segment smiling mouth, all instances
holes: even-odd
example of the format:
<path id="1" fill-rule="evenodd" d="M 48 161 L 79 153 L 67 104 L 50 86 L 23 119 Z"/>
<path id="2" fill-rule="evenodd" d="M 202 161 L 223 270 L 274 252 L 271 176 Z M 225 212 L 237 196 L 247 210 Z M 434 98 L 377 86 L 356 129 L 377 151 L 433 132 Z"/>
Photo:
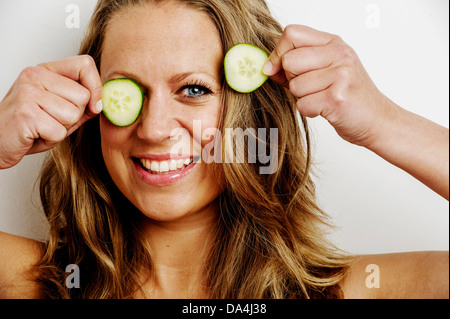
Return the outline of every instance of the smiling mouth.
<path id="1" fill-rule="evenodd" d="M 175 160 L 174 159 L 170 160 L 158 161 L 146 159 L 137 158 L 132 159 L 139 164 L 144 170 L 151 174 L 156 175 L 166 175 L 183 171 L 185 169 L 193 163 L 195 162 L 195 158 L 190 158 Z"/>

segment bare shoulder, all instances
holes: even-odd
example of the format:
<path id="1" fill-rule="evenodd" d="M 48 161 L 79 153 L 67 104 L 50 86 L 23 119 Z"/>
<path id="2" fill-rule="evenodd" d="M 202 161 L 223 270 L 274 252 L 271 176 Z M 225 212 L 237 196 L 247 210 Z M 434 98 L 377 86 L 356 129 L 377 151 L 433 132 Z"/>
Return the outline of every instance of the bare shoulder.
<path id="1" fill-rule="evenodd" d="M 431 251 L 427 252 L 414 252 L 374 255 L 369 255 L 359 256 L 351 265 L 346 276 L 341 285 L 345 298 L 356 299 L 376 298 L 389 299 L 420 299 L 449 298 L 449 255 L 448 251 Z"/>
<path id="2" fill-rule="evenodd" d="M 43 244 L 34 240 L 18 236 L 0 232 L 0 299 L 9 298 L 39 298 L 39 286 L 32 280 L 32 273 L 33 267 L 39 260 L 43 253 Z"/>

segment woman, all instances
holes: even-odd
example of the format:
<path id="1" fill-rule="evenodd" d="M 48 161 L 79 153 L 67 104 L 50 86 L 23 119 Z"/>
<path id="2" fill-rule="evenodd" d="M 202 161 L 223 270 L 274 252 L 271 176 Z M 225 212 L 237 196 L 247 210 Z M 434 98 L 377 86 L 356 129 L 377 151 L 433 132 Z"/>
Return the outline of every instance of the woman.
<path id="1" fill-rule="evenodd" d="M 5 234 L 0 234 L 0 297 L 99 298 L 301 298 L 448 297 L 448 254 L 439 252 L 350 257 L 341 253 L 324 239 L 326 216 L 316 204 L 313 184 L 309 175 L 310 165 L 308 129 L 305 117 L 324 116 L 344 139 L 367 148 L 408 172 L 448 199 L 448 130 L 404 110 L 382 95 L 373 84 L 353 51 L 339 37 L 301 26 L 290 26 L 283 30 L 271 16 L 264 0 L 196 1 L 103 0 L 98 3 L 79 56 L 24 69 L 0 105 L 0 118 L 4 124 L 0 129 L 0 168 L 15 166 L 26 155 L 52 149 L 41 175 L 41 200 L 50 225 L 50 240 L 43 244 Z M 265 150 L 275 149 L 279 168 L 272 174 L 259 174 L 259 163 L 208 163 L 202 160 L 202 152 L 211 141 L 215 142 L 214 155 L 223 154 L 222 158 L 243 152 L 233 144 L 233 136 L 217 135 L 228 128 L 277 128 L 277 139 L 269 140 Z M 237 94 L 225 84 L 222 73 L 223 53 L 239 42 L 251 43 L 272 54 L 263 71 L 272 79 L 252 94 Z M 130 78 L 138 82 L 145 92 L 145 108 L 136 123 L 126 128 L 115 127 L 101 114 L 102 83 L 115 78 Z M 368 264 L 376 264 L 384 271 L 379 289 L 369 289 L 365 284 Z M 74 264 L 80 268 L 81 289 L 66 286 L 66 266 Z M 162 168 L 173 161 L 183 163 L 168 171 Z M 176 139 L 180 130 L 190 138 Z M 176 143 L 181 143 L 181 151 L 173 152 Z M 19 256 L 7 258 L 18 251 L 24 252 Z M 301 113 L 301 131 L 296 111 Z"/>

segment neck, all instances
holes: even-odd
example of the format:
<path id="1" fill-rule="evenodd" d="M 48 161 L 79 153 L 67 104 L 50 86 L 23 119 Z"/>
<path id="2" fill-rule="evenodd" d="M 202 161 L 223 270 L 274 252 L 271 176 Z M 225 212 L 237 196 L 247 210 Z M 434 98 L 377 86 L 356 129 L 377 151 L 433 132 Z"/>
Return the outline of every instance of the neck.
<path id="1" fill-rule="evenodd" d="M 203 298 L 207 297 L 205 277 L 205 268 L 210 251 L 212 247 L 214 232 L 218 216 L 216 202 L 202 211 L 179 220 L 167 222 L 148 220 L 144 221 L 144 230 L 152 249 L 153 268 L 150 279 L 145 285 L 144 290 L 148 296 L 159 298 Z"/>

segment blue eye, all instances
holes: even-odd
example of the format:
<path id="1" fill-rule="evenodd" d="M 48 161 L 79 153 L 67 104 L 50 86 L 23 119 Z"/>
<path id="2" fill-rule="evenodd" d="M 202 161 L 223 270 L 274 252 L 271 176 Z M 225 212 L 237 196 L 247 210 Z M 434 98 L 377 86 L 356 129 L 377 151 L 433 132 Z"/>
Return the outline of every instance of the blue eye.
<path id="1" fill-rule="evenodd" d="M 201 96 L 205 94 L 205 91 L 202 87 L 198 86 L 190 86 L 185 89 L 185 90 L 187 94 L 185 95 L 192 96 Z"/>
<path id="2" fill-rule="evenodd" d="M 191 84 L 184 86 L 180 91 L 180 93 L 186 97 L 191 98 L 199 98 L 203 97 L 212 93 L 212 91 L 206 87 L 202 85 L 198 84 Z"/>

